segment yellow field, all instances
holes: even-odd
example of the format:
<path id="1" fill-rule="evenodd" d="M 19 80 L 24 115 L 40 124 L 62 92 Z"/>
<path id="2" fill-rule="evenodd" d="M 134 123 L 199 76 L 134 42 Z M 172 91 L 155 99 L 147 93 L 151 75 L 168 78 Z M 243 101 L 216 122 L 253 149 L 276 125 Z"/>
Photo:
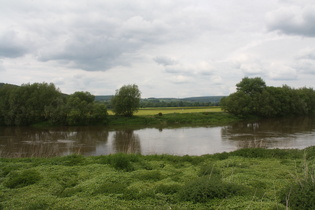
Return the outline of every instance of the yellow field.
<path id="1" fill-rule="evenodd" d="M 139 111 L 133 114 L 136 115 L 155 115 L 159 113 L 165 114 L 176 113 L 187 113 L 206 112 L 222 112 L 222 109 L 219 107 L 159 107 L 155 108 L 145 108 L 139 109 Z M 113 115 L 114 114 L 111 110 L 107 110 L 109 115 Z"/>

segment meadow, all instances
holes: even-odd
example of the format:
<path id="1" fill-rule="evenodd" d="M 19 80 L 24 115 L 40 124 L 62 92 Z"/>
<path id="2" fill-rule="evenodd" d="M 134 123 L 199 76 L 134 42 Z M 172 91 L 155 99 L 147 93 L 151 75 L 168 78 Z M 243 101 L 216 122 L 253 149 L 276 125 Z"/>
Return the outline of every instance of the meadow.
<path id="1" fill-rule="evenodd" d="M 142 108 L 131 117 L 116 116 L 111 110 L 108 110 L 108 114 L 109 113 L 107 126 L 110 127 L 124 126 L 139 127 L 163 127 L 186 126 L 206 126 L 210 125 L 217 126 L 224 125 L 235 122 L 241 120 L 241 119 L 233 115 L 223 112 L 220 107 L 161 107 L 157 108 Z"/>
<path id="2" fill-rule="evenodd" d="M 161 107 L 151 108 L 153 107 L 147 108 L 140 108 L 137 113 L 136 111 L 134 114 L 135 116 L 156 115 L 160 113 L 164 114 L 183 113 L 189 113 L 208 112 L 222 112 L 222 109 L 219 107 L 214 106 L 210 106 L 208 107 Z M 108 110 L 108 114 L 110 115 L 114 115 L 115 114 L 111 111 L 113 110 Z"/>
<path id="3" fill-rule="evenodd" d="M 136 154 L 116 154 L 104 156 L 86 157 L 78 155 L 50 158 L 0 158 L 0 209 L 288 209 L 315 209 L 314 188 L 315 146 L 302 150 L 285 150 L 275 149 L 271 150 L 256 148 L 239 150 L 234 152 L 200 156 L 186 156 L 154 155 L 144 156 Z"/>

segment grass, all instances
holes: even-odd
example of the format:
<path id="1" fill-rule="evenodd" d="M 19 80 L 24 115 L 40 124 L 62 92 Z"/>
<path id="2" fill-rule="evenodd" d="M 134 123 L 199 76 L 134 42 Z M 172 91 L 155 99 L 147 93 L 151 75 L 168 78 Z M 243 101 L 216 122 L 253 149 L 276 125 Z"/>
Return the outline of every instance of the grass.
<path id="1" fill-rule="evenodd" d="M 212 106 L 208 107 L 167 107 L 145 108 L 141 108 L 137 111 L 139 112 L 134 113 L 135 116 L 139 116 L 152 115 L 150 116 L 156 115 L 160 113 L 164 114 L 183 113 L 187 113 L 206 112 L 222 112 L 222 109 L 219 107 Z M 113 110 L 108 110 L 108 114 L 110 115 L 114 115 L 115 114 L 111 111 Z"/>
<path id="2" fill-rule="evenodd" d="M 223 112 L 220 107 L 184 107 L 186 108 L 178 107 L 167 107 L 163 108 L 159 108 L 141 109 L 132 117 L 115 116 L 109 110 L 108 123 L 108 127 L 125 126 L 138 126 L 155 127 L 184 126 L 217 125 L 215 126 L 224 125 L 237 121 L 241 120 L 240 119 L 230 114 Z"/>
<path id="3" fill-rule="evenodd" d="M 315 146 L 302 150 L 277 150 L 255 149 L 243 149 L 234 152 L 200 156 L 188 156 L 154 155 L 145 156 L 133 154 L 116 154 L 104 156 L 84 157 L 79 155 L 51 158 L 0 158 L 0 209 L 285 209 L 289 207 L 293 209 L 306 208 L 313 208 L 315 202 L 313 198 L 314 190 Z M 305 199 L 300 199 L 302 195 L 308 195 Z"/>

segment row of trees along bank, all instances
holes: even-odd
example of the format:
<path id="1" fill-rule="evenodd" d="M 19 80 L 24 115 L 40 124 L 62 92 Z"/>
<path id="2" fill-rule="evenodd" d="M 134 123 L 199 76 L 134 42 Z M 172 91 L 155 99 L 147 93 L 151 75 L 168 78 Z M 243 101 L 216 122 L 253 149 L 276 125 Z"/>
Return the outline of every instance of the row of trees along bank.
<path id="1" fill-rule="evenodd" d="M 236 85 L 238 91 L 222 99 L 220 104 L 221 104 L 222 109 L 232 114 L 245 117 L 252 115 L 262 117 L 279 117 L 295 115 L 307 115 L 315 113 L 315 91 L 311 88 L 307 88 L 305 87 L 297 89 L 292 88 L 286 85 L 279 87 L 266 86 L 265 82 L 260 77 L 252 78 L 244 77 L 241 82 Z"/>
<path id="2" fill-rule="evenodd" d="M 54 84 L 40 83 L 35 83 L 33 84 L 24 84 L 20 86 L 5 84 L 0 87 L 0 125 L 12 126 L 29 125 L 46 121 L 54 125 L 78 125 L 103 124 L 108 121 L 108 116 L 106 104 L 95 101 L 95 97 L 88 92 L 76 92 L 70 95 L 62 94 L 59 89 L 56 88 Z M 141 92 L 139 90 L 137 85 L 127 85 L 120 88 L 112 98 L 111 104 L 115 115 L 132 116 L 135 111 L 137 111 L 140 105 Z"/>
<path id="3" fill-rule="evenodd" d="M 0 125 L 6 125 L 10 126 L 15 125 L 28 125 L 45 121 L 49 121 L 51 124 L 64 125 L 80 125 L 91 124 L 105 121 L 107 117 L 107 110 L 104 104 L 94 102 L 94 96 L 87 92 L 76 92 L 70 95 L 63 94 L 56 88 L 54 84 L 40 83 L 36 83 L 32 84 L 24 84 L 21 86 L 17 86 L 6 84 L 0 88 Z"/>

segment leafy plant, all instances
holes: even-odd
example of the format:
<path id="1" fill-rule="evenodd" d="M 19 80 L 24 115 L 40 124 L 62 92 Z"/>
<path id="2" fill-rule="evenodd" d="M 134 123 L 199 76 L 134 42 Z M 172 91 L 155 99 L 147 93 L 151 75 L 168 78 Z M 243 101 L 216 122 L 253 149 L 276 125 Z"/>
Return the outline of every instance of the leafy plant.
<path id="1" fill-rule="evenodd" d="M 179 192 L 179 198 L 184 201 L 191 201 L 195 203 L 202 202 L 200 203 L 211 201 L 209 200 L 217 198 L 221 199 L 231 197 L 237 195 L 241 195 L 245 193 L 246 192 L 246 188 L 235 184 L 222 182 L 217 176 L 213 177 L 207 176 L 203 176 L 185 184 L 181 189 Z"/>
<path id="2" fill-rule="evenodd" d="M 314 171 L 310 172 L 307 165 L 306 165 L 304 169 L 304 177 L 300 178 L 297 178 L 296 182 L 293 183 L 289 185 L 284 189 L 282 190 L 281 195 L 281 203 L 292 209 L 301 209 L 308 210 L 315 209 L 315 176 Z"/>
<path id="3" fill-rule="evenodd" d="M 21 172 L 17 172 L 15 171 L 11 172 L 8 176 L 8 179 L 4 181 L 4 186 L 8 187 L 9 188 L 19 188 L 34 184 L 40 180 L 41 178 L 39 172 L 33 169 L 29 169 Z"/>
<path id="4" fill-rule="evenodd" d="M 128 155 L 121 153 L 117 153 L 119 154 L 112 155 L 111 160 L 110 158 L 110 163 L 114 168 L 118 170 L 133 171 L 134 169 L 133 165 L 131 164 L 130 159 Z"/>

